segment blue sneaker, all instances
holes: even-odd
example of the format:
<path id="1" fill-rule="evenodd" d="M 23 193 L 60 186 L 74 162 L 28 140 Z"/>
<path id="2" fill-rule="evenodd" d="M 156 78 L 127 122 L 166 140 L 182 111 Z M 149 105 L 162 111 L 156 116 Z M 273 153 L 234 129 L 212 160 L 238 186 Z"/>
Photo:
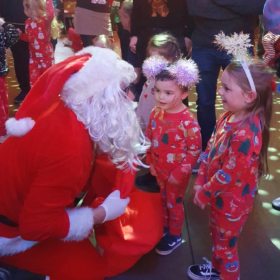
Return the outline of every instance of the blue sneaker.
<path id="1" fill-rule="evenodd" d="M 163 255 L 167 255 L 169 254 L 178 247 L 182 244 L 182 235 L 178 236 L 171 235 L 169 232 L 168 234 L 166 234 L 156 246 L 155 250 L 158 254 Z"/>

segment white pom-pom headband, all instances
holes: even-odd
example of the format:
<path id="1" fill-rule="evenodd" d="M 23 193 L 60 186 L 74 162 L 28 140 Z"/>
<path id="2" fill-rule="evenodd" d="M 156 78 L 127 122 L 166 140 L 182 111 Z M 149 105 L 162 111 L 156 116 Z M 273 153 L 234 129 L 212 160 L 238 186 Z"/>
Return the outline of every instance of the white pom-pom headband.
<path id="1" fill-rule="evenodd" d="M 240 62 L 244 70 L 250 85 L 252 91 L 256 93 L 256 88 L 251 74 L 249 68 L 249 66 L 251 58 L 249 54 L 248 53 L 248 48 L 253 46 L 254 45 L 250 44 L 249 34 L 243 34 L 242 32 L 238 35 L 237 33 L 233 33 L 235 34 L 231 36 L 227 36 L 222 32 L 221 32 L 217 35 L 215 35 L 215 39 L 214 43 L 218 44 L 221 48 L 226 50 L 228 54 L 232 54 L 235 58 L 236 60 Z"/>
<path id="2" fill-rule="evenodd" d="M 193 86 L 199 82 L 198 68 L 196 64 L 193 60 L 189 59 L 179 59 L 176 63 L 170 64 L 164 57 L 160 56 L 152 56 L 144 61 L 143 66 L 143 74 L 149 79 L 153 79 L 163 71 L 167 70 L 174 79 L 179 86 L 183 86 L 189 89 Z"/>

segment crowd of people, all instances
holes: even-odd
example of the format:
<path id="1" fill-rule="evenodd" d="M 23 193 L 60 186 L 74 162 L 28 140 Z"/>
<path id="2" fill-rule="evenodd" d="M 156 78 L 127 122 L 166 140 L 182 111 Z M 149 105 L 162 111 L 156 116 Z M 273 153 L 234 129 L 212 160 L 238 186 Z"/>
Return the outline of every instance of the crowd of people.
<path id="1" fill-rule="evenodd" d="M 210 230 L 213 243 L 212 260 L 203 265 L 193 265 L 188 268 L 188 276 L 192 279 L 206 279 L 240 280 L 240 267 L 237 245 L 242 229 L 252 209 L 260 178 L 268 174 L 268 158 L 269 132 L 275 86 L 275 74 L 280 77 L 280 9 L 278 1 L 272 0 L 114 0 L 77 0 L 74 18 L 74 28 L 70 28 L 67 42 L 76 54 L 59 63 L 54 64 L 54 53 L 63 25 L 57 17 L 62 9 L 61 1 L 43 0 L 0 0 L 0 193 L 0 264 L 10 265 L 42 275 L 43 279 L 100 279 L 120 273 L 132 266 L 141 256 L 153 248 L 159 255 L 168 255 L 182 244 L 182 230 L 185 217 L 183 203 L 191 174 L 198 174 L 194 187 L 194 203 L 201 208 L 210 205 Z M 21 91 L 13 102 L 21 105 L 15 117 L 9 119 L 8 91 L 4 80 L 8 70 L 6 48 L 12 49 L 15 71 Z M 261 35 L 264 57 L 254 58 L 255 30 L 262 23 L 265 28 Z M 220 95 L 225 112 L 217 121 L 215 109 L 217 82 L 222 67 Z M 188 107 L 188 94 L 194 85 L 197 93 L 197 120 Z M 117 29 L 121 50 L 121 59 L 115 51 L 112 29 Z M 149 169 L 148 174 L 134 178 L 137 165 Z M 95 227 L 97 246 L 93 247 L 87 239 Z M 149 188 L 149 194 L 135 191 L 134 182 L 139 189 L 144 186 Z M 74 201 L 82 195 L 84 199 L 81 207 L 74 207 Z M 280 198 L 273 201 L 273 207 L 280 211 Z M 127 244 L 127 234 L 134 235 L 128 239 L 137 243 Z M 53 260 L 45 264 L 45 258 Z M 142 230 L 145 222 L 146 232 Z"/>

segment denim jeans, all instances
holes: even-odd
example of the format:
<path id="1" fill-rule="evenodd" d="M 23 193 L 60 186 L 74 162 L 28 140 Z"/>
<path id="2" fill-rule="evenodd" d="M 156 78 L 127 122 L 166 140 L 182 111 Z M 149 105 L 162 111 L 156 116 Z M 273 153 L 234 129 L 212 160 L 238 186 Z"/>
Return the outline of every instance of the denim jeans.
<path id="1" fill-rule="evenodd" d="M 196 87 L 198 98 L 196 102 L 197 106 L 197 116 L 198 122 L 201 128 L 202 142 L 202 151 L 204 151 L 211 136 L 216 123 L 215 104 L 217 88 L 217 81 L 221 66 L 223 71 L 231 61 L 232 56 L 227 54 L 226 51 L 222 50 L 207 48 L 194 44 L 192 50 L 192 58 L 198 66 L 200 78 L 200 80 Z M 253 54 L 253 49 L 248 50 L 252 56 Z"/>

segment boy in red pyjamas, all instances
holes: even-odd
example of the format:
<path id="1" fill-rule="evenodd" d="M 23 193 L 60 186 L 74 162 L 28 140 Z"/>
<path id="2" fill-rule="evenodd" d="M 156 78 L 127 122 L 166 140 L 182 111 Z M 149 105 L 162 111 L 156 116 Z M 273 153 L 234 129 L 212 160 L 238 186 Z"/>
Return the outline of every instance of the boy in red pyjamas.
<path id="1" fill-rule="evenodd" d="M 59 33 L 59 27 L 54 17 L 54 8 L 51 0 L 47 0 L 45 5 L 45 2 L 41 0 L 24 0 L 23 2 L 25 15 L 29 17 L 25 23 L 25 33 L 21 37 L 22 40 L 29 42 L 29 50 L 30 54 L 29 61 L 29 66 L 30 86 L 32 87 L 41 75 L 49 68 L 50 68 L 54 61 L 54 55 L 53 48 L 51 42 L 51 37 L 55 39 Z"/>
<path id="2" fill-rule="evenodd" d="M 143 72 L 149 79 L 155 78 L 154 94 L 158 105 L 152 110 L 149 123 L 147 128 L 146 137 L 153 143 L 147 153 L 147 162 L 150 166 L 151 174 L 156 177 L 161 190 L 163 213 L 164 236 L 156 247 L 156 252 L 161 255 L 168 255 L 182 243 L 182 238 L 181 233 L 184 220 L 184 213 L 183 202 L 185 193 L 192 170 L 201 152 L 201 141 L 200 128 L 195 118 L 187 107 L 182 102 L 188 95 L 189 88 L 198 81 L 198 73 L 196 65 L 190 60 L 180 60 L 173 64 L 169 65 L 163 57 L 151 57 L 144 62 L 143 68 Z M 189 71 L 184 70 L 185 68 L 181 65 L 189 66 Z M 155 73 L 154 66 L 159 68 L 158 73 Z"/>

